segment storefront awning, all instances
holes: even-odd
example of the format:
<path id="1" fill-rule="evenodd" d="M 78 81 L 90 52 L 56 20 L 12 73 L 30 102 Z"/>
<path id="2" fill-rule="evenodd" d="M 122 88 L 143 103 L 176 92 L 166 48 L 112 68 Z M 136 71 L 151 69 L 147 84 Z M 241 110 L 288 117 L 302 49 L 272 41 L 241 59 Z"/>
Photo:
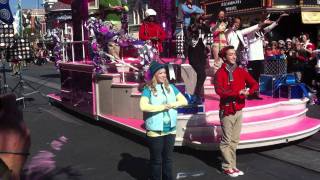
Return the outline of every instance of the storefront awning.
<path id="1" fill-rule="evenodd" d="M 320 12 L 313 12 L 309 11 L 311 12 L 307 11 L 309 12 L 301 12 L 302 20 L 303 24 L 320 24 Z"/>

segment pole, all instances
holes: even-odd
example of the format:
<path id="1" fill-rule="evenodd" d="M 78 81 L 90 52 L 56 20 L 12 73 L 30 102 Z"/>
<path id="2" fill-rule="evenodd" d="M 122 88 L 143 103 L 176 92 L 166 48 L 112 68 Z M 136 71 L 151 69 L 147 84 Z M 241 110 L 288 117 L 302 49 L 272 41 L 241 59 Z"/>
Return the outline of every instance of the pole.
<path id="1" fill-rule="evenodd" d="M 19 32 L 20 30 L 19 35 L 23 37 L 23 27 L 22 22 L 23 18 L 22 20 L 23 15 L 22 10 L 21 0 L 18 0 L 18 4 L 19 18 L 19 23 L 18 21 L 19 25 L 19 29 L 20 27 Z"/>
<path id="2" fill-rule="evenodd" d="M 84 39 L 85 41 L 84 30 L 84 21 L 82 21 L 81 26 L 82 41 L 82 57 L 84 62 L 86 62 L 85 45 L 85 43 Z"/>
<path id="3" fill-rule="evenodd" d="M 74 47 L 74 43 L 71 44 L 72 52 L 72 61 L 74 64 L 75 60 L 75 54 Z M 71 43 L 72 42 L 74 41 L 73 36 L 73 29 L 70 27 Z"/>

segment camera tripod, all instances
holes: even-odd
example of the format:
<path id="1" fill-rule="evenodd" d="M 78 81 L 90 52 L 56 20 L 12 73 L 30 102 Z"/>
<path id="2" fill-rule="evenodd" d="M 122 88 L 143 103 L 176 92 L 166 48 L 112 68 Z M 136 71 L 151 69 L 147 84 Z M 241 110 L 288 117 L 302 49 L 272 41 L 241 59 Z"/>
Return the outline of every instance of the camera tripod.
<path id="1" fill-rule="evenodd" d="M 2 72 L 2 78 L 3 84 L 0 80 L 0 94 L 4 94 L 8 93 L 8 88 L 10 88 L 12 93 L 13 91 L 13 89 L 11 88 L 10 87 L 7 83 L 6 73 L 7 69 L 5 67 L 5 62 L 2 58 L 1 60 L 1 69 L 0 69 Z M 19 97 L 15 100 L 18 102 L 22 102 L 23 106 L 23 108 L 25 108 L 24 97 Z"/>
<path id="2" fill-rule="evenodd" d="M 22 74 L 22 70 L 21 70 L 17 73 L 19 81 L 17 83 L 12 89 L 11 91 L 16 93 L 18 97 L 24 97 L 29 96 L 36 93 L 40 93 L 42 95 L 37 89 L 38 88 L 33 87 L 31 84 L 24 80 Z M 27 87 L 33 90 L 33 91 L 29 93 L 25 93 L 25 87 Z"/>

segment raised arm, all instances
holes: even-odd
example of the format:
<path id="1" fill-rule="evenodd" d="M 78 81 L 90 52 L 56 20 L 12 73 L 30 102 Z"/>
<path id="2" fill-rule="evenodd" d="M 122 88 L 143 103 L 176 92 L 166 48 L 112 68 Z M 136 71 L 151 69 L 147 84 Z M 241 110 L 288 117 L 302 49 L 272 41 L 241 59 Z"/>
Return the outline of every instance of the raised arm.
<path id="1" fill-rule="evenodd" d="M 269 32 L 277 26 L 282 18 L 285 16 L 290 16 L 288 14 L 284 13 L 282 14 L 281 14 L 277 20 L 273 22 L 272 23 L 272 24 L 264 28 L 264 33 L 268 33 Z"/>
<path id="2" fill-rule="evenodd" d="M 268 24 L 270 24 L 273 22 L 268 19 L 265 19 L 267 20 L 263 20 L 265 21 L 261 23 L 247 28 L 240 30 L 240 31 L 242 35 L 245 35 L 256 32 L 257 31 L 262 27 Z"/>
<path id="3" fill-rule="evenodd" d="M 257 32 L 260 28 L 258 24 L 253 26 L 240 30 L 240 33 L 243 35 L 245 35 L 256 32 L 256 30 Z"/>

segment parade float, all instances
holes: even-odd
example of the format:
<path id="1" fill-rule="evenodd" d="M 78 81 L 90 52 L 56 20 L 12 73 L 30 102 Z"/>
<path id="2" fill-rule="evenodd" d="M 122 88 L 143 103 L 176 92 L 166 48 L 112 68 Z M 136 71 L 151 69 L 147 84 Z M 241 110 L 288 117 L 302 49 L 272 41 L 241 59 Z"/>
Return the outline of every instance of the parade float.
<path id="1" fill-rule="evenodd" d="M 209 150 L 216 149 L 221 137 L 221 126 L 219 118 L 219 96 L 215 94 L 212 77 L 207 77 L 204 87 L 204 100 L 202 104 L 193 104 L 190 100 L 189 96 L 192 92 L 196 75 L 189 64 L 182 64 L 180 58 L 164 58 L 158 57 L 156 52 L 148 44 L 132 38 L 124 31 L 114 31 L 112 27 L 97 18 L 88 18 L 88 0 L 77 1 L 72 4 L 73 18 L 73 37 L 71 41 L 64 41 L 64 29 L 54 35 L 57 41 L 55 52 L 58 59 L 57 66 L 61 74 L 61 91 L 48 95 L 51 103 L 60 105 L 89 117 L 94 121 L 103 121 L 131 132 L 143 136 L 147 133 L 144 127 L 143 114 L 138 107 L 141 94 L 140 90 L 144 77 L 144 70 L 149 61 L 155 59 L 161 62 L 169 64 L 167 69 L 170 81 L 176 84 L 180 91 L 184 93 L 190 102 L 188 106 L 179 109 L 177 132 L 175 145 L 192 147 L 196 149 Z M 280 74 L 276 75 L 265 75 L 264 80 L 260 82 L 263 93 L 263 100 L 253 100 L 247 101 L 244 113 L 243 125 L 238 149 L 259 147 L 291 142 L 300 139 L 313 135 L 320 130 L 320 120 L 306 116 L 308 99 L 305 91 L 289 76 Z M 109 47 L 109 51 L 104 51 L 102 43 Z M 69 52 L 64 49 L 69 45 Z M 81 10 L 81 15 L 77 14 Z"/>

